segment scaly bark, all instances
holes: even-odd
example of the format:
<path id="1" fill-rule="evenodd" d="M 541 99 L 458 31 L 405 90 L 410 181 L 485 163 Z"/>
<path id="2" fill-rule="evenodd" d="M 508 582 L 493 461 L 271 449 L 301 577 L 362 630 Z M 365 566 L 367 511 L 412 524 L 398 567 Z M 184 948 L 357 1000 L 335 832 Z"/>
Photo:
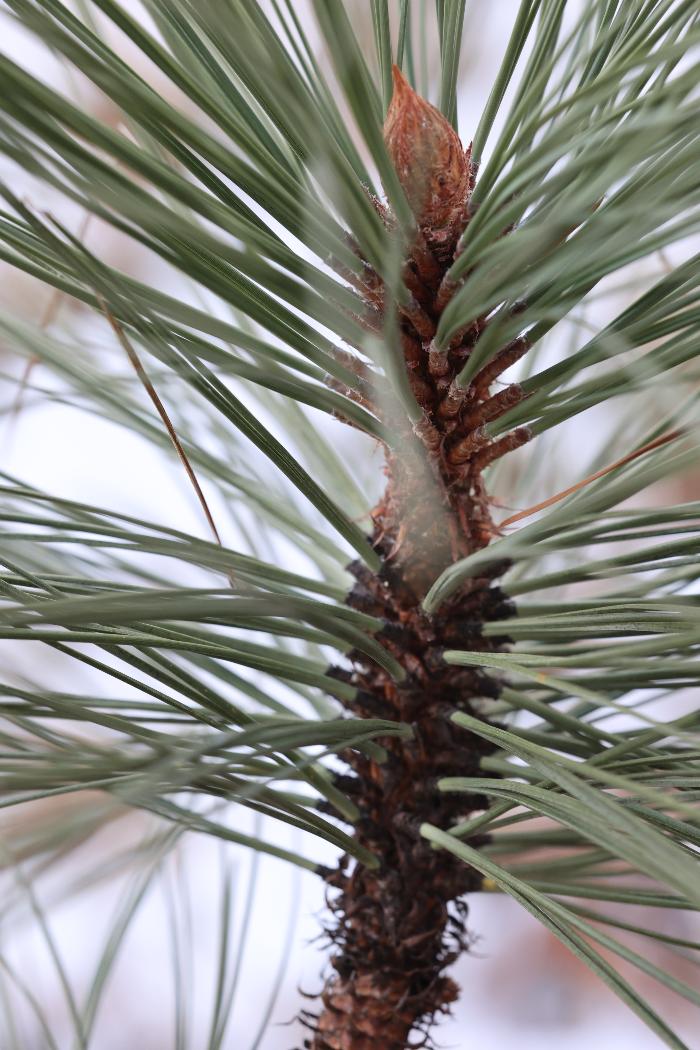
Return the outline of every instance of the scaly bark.
<path id="1" fill-rule="evenodd" d="M 373 513 L 373 544 L 383 561 L 376 576 L 358 562 L 350 567 L 356 579 L 347 604 L 384 620 L 380 639 L 407 672 L 400 684 L 360 653 L 351 653 L 351 667 L 331 672 L 356 686 L 356 697 L 346 707 L 354 716 L 393 718 L 413 725 L 413 739 L 386 740 L 387 760 L 380 764 L 354 751 L 344 756 L 350 768 L 338 783 L 361 811 L 354 837 L 381 860 L 376 871 L 343 859 L 337 869 L 324 871 L 334 923 L 328 932 L 336 948 L 319 1018 L 307 1018 L 314 1034 L 305 1045 L 314 1050 L 402 1050 L 457 998 L 458 988 L 444 971 L 468 945 L 464 894 L 480 886 L 480 874 L 447 853 L 435 850 L 418 835 L 423 821 L 447 828 L 486 804 L 484 797 L 441 793 L 436 786 L 439 777 L 476 775 L 488 744 L 449 721 L 454 710 L 480 713 L 499 692 L 498 683 L 482 671 L 449 666 L 442 655 L 446 648 L 499 649 L 508 638 L 482 636 L 483 623 L 508 618 L 513 608 L 495 582 L 503 567 L 467 584 L 430 619 L 420 604 L 429 585 L 446 566 L 487 544 L 494 533 L 481 472 L 493 459 L 529 439 L 524 427 L 493 443 L 483 429 L 523 396 L 515 384 L 491 396 L 490 384 L 528 348 L 523 339 L 506 348 L 462 391 L 454 381 L 488 322 L 479 317 L 454 339 L 448 351 L 439 353 L 430 345 L 439 317 L 454 290 L 445 277 L 469 218 L 469 197 L 475 181 L 469 155 L 442 114 L 419 97 L 395 68 L 394 94 L 385 125 L 385 142 L 420 229 L 403 275 L 412 297 L 399 310 L 399 325 L 408 375 L 424 418 L 387 451 L 385 494 Z M 362 278 L 353 277 L 376 324 L 387 306 L 381 280 L 366 264 Z M 388 224 L 392 218 L 378 205 Z"/>

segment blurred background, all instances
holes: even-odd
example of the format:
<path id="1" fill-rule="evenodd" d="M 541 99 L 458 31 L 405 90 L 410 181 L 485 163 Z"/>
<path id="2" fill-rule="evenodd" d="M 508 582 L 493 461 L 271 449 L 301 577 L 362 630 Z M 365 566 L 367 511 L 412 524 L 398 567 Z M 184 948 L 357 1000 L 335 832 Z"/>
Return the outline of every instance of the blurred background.
<path id="1" fill-rule="evenodd" d="M 227 1027 L 218 1033 L 220 1050 L 290 1050 L 301 1045 L 304 1031 L 297 1017 L 320 989 L 327 956 L 321 929 L 326 914 L 321 881 L 286 865 L 197 835 L 184 835 L 160 865 L 153 821 L 136 813 L 109 812 L 101 830 L 39 877 L 27 878 L 21 864 L 22 842 L 69 826 L 90 828 L 99 799 L 71 795 L 6 812 L 0 821 L 0 864 L 5 870 L 5 904 L 0 911 L 0 990 L 17 1004 L 17 1031 L 6 1035 L 26 1050 L 51 1046 L 47 1028 L 59 1050 L 74 1047 L 73 1002 L 84 1000 L 110 935 L 131 919 L 97 1007 L 90 1050 L 193 1050 L 207 1046 L 213 1024 L 216 974 L 220 952 L 229 951 L 228 989 L 233 1004 Z M 544 1046 L 566 1050 L 644 1050 L 662 1045 L 614 996 L 515 903 L 496 894 L 480 894 L 469 903 L 474 946 L 454 970 L 463 997 L 437 1031 L 439 1045 L 457 1050 L 541 1050 Z M 40 366 L 32 368 L 17 406 L 17 382 L 26 364 L 0 345 L 0 451 L 4 470 L 38 487 L 203 534 L 200 511 L 177 461 L 119 426 L 66 402 L 59 384 Z M 514 0 L 472 0 L 467 7 L 459 105 L 461 135 L 467 141 L 486 97 L 517 6 Z M 537 454 L 547 457 L 546 469 L 535 471 L 528 499 L 531 504 L 578 479 L 615 424 L 614 407 L 575 418 L 556 438 L 537 442 Z M 180 295 L 181 291 L 166 268 L 110 228 L 84 219 L 62 201 L 36 197 L 36 186 L 6 165 L 1 172 L 38 210 L 55 212 L 110 264 Z M 98 331 L 79 303 L 56 297 L 28 276 L 1 265 L 0 308 L 57 332 L 68 332 L 100 354 L 104 330 Z M 90 113 L 118 127 L 121 115 L 91 85 L 81 81 L 16 27 L 0 7 L 1 48 L 76 99 Z M 59 689 L 98 687 L 84 668 L 39 644 L 0 642 L 0 661 L 12 672 Z M 613 288 L 576 324 L 597 329 L 670 262 L 663 257 L 636 267 L 622 288 Z M 693 1046 L 700 1047 L 689 1005 L 635 974 L 630 975 Z M 376 493 L 381 477 L 381 456 L 369 456 L 357 436 L 340 428 L 333 431 L 356 457 L 363 486 Z M 661 502 L 699 498 L 699 477 L 656 487 L 651 496 Z M 369 52 L 373 47 L 369 3 L 355 0 L 355 25 Z M 666 918 L 663 930 L 688 939 L 700 933 L 694 919 L 676 915 Z M 108 39 L 137 67 L 143 59 L 112 31 Z M 515 456 L 499 482 L 505 505 L 511 474 L 523 468 Z M 175 92 L 144 65 L 141 74 L 175 99 Z M 677 961 L 678 977 L 697 985 L 697 971 Z M 333 854 L 314 842 L 313 856 L 332 864 Z M 295 844 L 287 828 L 274 830 L 282 844 Z M 300 2 L 299 13 L 313 36 L 313 20 Z M 632 924 L 641 918 L 631 907 L 624 916 Z M 427 55 L 436 53 L 436 40 L 427 39 Z M 546 351 L 557 356 L 568 349 L 561 344 Z"/>

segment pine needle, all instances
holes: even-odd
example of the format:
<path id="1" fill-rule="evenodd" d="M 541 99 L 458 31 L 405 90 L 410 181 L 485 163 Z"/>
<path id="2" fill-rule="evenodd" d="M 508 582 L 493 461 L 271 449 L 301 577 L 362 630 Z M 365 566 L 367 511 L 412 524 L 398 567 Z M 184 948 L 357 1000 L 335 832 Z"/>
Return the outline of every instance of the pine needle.
<path id="1" fill-rule="evenodd" d="M 18 383 L 17 393 L 9 413 L 8 424 L 8 431 L 12 430 L 23 408 L 24 399 L 33 370 L 40 362 L 40 357 L 34 354 L 27 359 L 26 364 Z M 58 315 L 61 306 L 65 298 L 65 292 L 55 287 L 48 299 L 47 303 L 38 325 L 39 331 L 47 331 Z M 86 213 L 82 221 L 77 235 L 78 239 L 83 240 L 87 232 L 92 217 L 91 213 Z"/>
<path id="2" fill-rule="evenodd" d="M 215 541 L 221 546 L 222 542 L 206 499 L 193 469 L 178 437 L 174 426 L 159 396 L 147 374 L 136 352 L 119 323 L 109 309 L 103 297 L 96 293 L 101 308 L 121 345 L 125 351 L 138 377 L 154 405 L 167 431 L 171 441 L 193 487 Z"/>
<path id="3" fill-rule="evenodd" d="M 498 528 L 504 528 L 553 505 L 580 490 L 594 481 L 627 464 L 647 453 L 673 441 L 685 433 L 684 429 L 680 428 L 647 443 L 636 450 L 595 472 L 578 482 L 543 501 L 511 516 L 500 523 Z"/>

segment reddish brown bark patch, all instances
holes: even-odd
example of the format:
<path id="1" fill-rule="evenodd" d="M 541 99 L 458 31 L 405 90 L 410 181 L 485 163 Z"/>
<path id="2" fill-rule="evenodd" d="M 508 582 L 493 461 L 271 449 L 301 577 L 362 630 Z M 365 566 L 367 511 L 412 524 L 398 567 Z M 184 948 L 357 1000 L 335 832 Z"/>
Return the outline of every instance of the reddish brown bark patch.
<path id="1" fill-rule="evenodd" d="M 470 171 L 469 152 L 465 152 L 457 134 L 442 113 L 416 93 L 407 82 L 398 68 L 393 66 L 394 91 L 384 125 L 384 139 L 397 174 L 419 226 L 427 232 L 433 247 L 454 248 L 453 237 L 467 202 L 470 185 Z"/>

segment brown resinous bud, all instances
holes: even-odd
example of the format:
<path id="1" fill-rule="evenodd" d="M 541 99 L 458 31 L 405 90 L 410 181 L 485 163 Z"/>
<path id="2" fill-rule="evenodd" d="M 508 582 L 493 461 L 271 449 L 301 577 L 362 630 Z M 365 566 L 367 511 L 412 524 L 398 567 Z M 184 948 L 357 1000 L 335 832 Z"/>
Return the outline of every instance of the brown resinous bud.
<path id="1" fill-rule="evenodd" d="M 453 127 L 437 109 L 415 92 L 395 65 L 392 70 L 394 91 L 384 124 L 384 140 L 400 182 L 419 226 L 431 246 L 448 250 L 453 248 L 466 222 L 466 210 L 470 189 L 470 159 Z"/>

